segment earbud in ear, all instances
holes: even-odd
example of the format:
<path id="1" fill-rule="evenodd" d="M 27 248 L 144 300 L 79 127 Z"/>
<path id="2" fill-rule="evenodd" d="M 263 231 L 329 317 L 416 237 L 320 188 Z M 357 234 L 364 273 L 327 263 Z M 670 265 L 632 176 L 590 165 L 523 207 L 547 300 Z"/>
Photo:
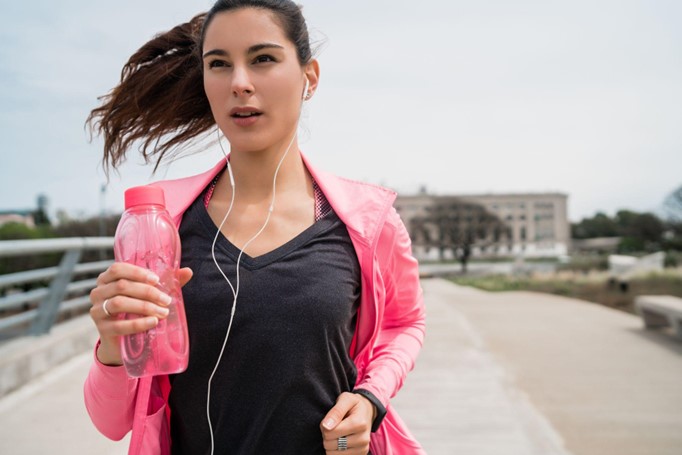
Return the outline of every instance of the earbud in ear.
<path id="1" fill-rule="evenodd" d="M 305 100 L 309 97 L 308 88 L 309 90 L 309 79 L 306 77 L 305 87 L 302 95 L 302 99 Z"/>

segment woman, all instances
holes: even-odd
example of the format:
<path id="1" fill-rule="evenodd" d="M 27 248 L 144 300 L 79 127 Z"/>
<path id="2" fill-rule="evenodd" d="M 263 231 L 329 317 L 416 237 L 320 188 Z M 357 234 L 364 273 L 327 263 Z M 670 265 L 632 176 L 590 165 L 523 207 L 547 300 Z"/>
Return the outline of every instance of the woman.
<path id="1" fill-rule="evenodd" d="M 389 405 L 415 360 L 424 338 L 424 310 L 416 262 L 411 255 L 409 237 L 392 204 L 396 194 L 382 188 L 344 180 L 315 169 L 299 151 L 296 134 L 302 103 L 313 95 L 319 82 L 319 63 L 312 57 L 305 21 L 298 6 L 287 0 L 220 0 L 209 11 L 145 44 L 125 65 L 121 82 L 89 117 L 105 138 L 104 165 L 118 166 L 132 142 L 142 140 L 142 155 L 160 160 L 177 147 L 205 133 L 223 133 L 230 143 L 230 155 L 206 173 L 184 179 L 156 183 L 165 190 L 167 206 L 182 235 L 182 268 L 179 272 L 190 331 L 190 362 L 185 373 L 137 379 L 127 377 L 120 357 L 119 336 L 148 330 L 167 314 L 168 297 L 155 287 L 158 278 L 137 267 L 118 262 L 101 274 L 91 296 L 91 315 L 101 336 L 84 390 L 86 406 L 95 425 L 107 437 L 119 440 L 132 429 L 130 454 L 252 453 L 257 454 L 346 453 L 353 454 L 420 454 L 424 452 Z M 142 317 L 127 321 L 117 316 L 126 312 Z"/>

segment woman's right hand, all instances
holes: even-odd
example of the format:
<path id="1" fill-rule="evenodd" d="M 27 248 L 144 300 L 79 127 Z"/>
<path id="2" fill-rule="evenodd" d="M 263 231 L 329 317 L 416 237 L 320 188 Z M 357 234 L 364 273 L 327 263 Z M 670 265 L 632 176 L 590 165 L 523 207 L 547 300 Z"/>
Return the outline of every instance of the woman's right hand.
<path id="1" fill-rule="evenodd" d="M 160 278 L 145 268 L 122 262 L 115 262 L 97 278 L 97 286 L 90 292 L 91 307 L 90 314 L 97 328 L 100 338 L 100 345 L 97 351 L 97 359 L 105 365 L 122 365 L 120 345 L 120 336 L 144 332 L 156 326 L 159 320 L 168 316 L 171 298 L 156 287 Z M 182 287 L 191 279 L 192 271 L 188 267 L 178 270 L 178 279 Z M 124 319 L 118 316 L 124 313 L 136 314 L 142 316 L 134 319 Z M 103 307 L 106 301 L 106 312 Z"/>

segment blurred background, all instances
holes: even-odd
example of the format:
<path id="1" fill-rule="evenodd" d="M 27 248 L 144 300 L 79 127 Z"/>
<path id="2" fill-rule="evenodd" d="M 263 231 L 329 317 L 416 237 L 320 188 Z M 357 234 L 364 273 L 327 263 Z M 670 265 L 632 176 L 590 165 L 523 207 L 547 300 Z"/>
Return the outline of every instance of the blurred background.
<path id="1" fill-rule="evenodd" d="M 552 269 L 607 270 L 609 252 L 637 256 L 664 251 L 663 266 L 680 265 L 682 202 L 682 134 L 678 131 L 682 120 L 682 59 L 681 4 L 670 1 L 611 1 L 559 3 L 486 1 L 474 3 L 432 0 L 424 3 L 375 1 L 303 2 L 303 7 L 322 68 L 321 88 L 306 105 L 301 126 L 301 147 L 319 167 L 347 177 L 388 186 L 399 193 L 397 206 L 415 242 L 415 254 L 424 261 L 506 261 L 524 259 L 560 263 Z M 0 239 L 112 234 L 123 207 L 123 192 L 126 187 L 202 172 L 222 158 L 216 147 L 167 162 L 154 175 L 133 149 L 119 173 L 106 178 L 100 165 L 102 145 L 99 137 L 90 138 L 84 124 L 90 110 L 117 83 L 123 63 L 143 42 L 211 6 L 202 1 L 122 2 L 113 5 L 75 1 L 6 2 L 1 8 L 7 24 L 0 33 L 0 101 Z M 633 309 L 632 299 L 611 303 Z"/>
<path id="2" fill-rule="evenodd" d="M 568 195 L 568 218 L 574 222 L 601 211 L 612 216 L 619 209 L 659 212 L 664 198 L 682 183 L 679 177 L 682 74 L 681 4 L 671 1 L 483 2 L 438 1 L 415 2 L 379 1 L 302 2 L 323 69 L 320 89 L 305 108 L 301 148 L 320 166 L 343 175 L 389 186 L 406 195 L 425 189 L 432 194 L 448 194 L 558 191 Z M 103 3 L 68 0 L 63 2 L 3 2 L 2 14 L 5 19 L 0 47 L 0 101 L 2 170 L 0 206 L 4 209 L 34 208 L 38 194 L 46 194 L 51 219 L 59 210 L 76 219 L 98 214 L 101 207 L 100 189 L 107 182 L 100 167 L 101 143 L 97 137 L 90 144 L 83 124 L 90 110 L 117 82 L 124 62 L 142 43 L 210 6 L 206 1 L 160 1 Z M 133 152 L 120 177 L 112 175 L 103 205 L 108 214 L 122 210 L 122 189 L 138 183 L 202 171 L 220 159 L 216 150 L 174 162 L 153 176 Z"/>
<path id="3" fill-rule="evenodd" d="M 444 279 L 458 289 L 473 287 L 487 292 L 532 291 L 579 299 L 613 309 L 639 322 L 638 295 L 682 296 L 682 30 L 682 3 L 671 0 L 484 1 L 428 0 L 417 2 L 375 0 L 301 1 L 321 66 L 321 82 L 314 98 L 305 104 L 300 133 L 301 148 L 317 166 L 340 175 L 386 186 L 399 192 L 396 206 L 410 232 L 424 279 Z M 123 207 L 123 191 L 130 186 L 203 172 L 223 157 L 214 147 L 163 164 L 155 174 L 132 149 L 127 162 L 107 179 L 101 167 L 102 140 L 90 137 L 84 123 L 100 97 L 116 85 L 124 62 L 146 40 L 210 8 L 212 2 L 191 0 L 92 2 L 39 0 L 30 2 L 2 2 L 0 38 L 0 240 L 112 237 Z M 20 250 L 0 247 L 0 300 L 0 316 L 9 317 L 40 308 L 47 296 L 26 294 L 55 286 L 49 274 L 34 282 L 17 273 L 65 265 L 65 253 L 76 245 Z M 52 322 L 77 316 L 87 309 L 87 287 L 96 273 L 84 267 L 81 286 L 71 286 L 72 309 L 51 315 Z M 78 261 L 105 265 L 112 257 L 106 242 L 83 249 Z M 671 326 L 662 342 L 680 359 L 682 327 L 664 323 L 667 309 L 655 325 Z M 629 453 L 653 454 L 682 453 L 682 440 L 672 437 L 670 445 Z M 38 330 L 35 324 L 21 320 L 3 338 Z M 667 401 L 682 404 L 680 393 L 664 396 Z M 682 423 L 678 412 L 666 425 Z M 668 308 L 682 308 L 681 299 Z M 600 453 L 581 449 L 573 453 Z M 18 389 L 9 385 L 3 393 Z"/>

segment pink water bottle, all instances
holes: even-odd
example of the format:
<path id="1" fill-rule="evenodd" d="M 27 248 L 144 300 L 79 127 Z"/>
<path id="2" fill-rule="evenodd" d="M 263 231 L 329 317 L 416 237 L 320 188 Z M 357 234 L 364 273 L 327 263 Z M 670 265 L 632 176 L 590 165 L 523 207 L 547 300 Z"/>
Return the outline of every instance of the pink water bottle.
<path id="1" fill-rule="evenodd" d="M 161 279 L 157 287 L 172 298 L 167 318 L 161 319 L 156 327 L 145 332 L 121 337 L 122 358 L 129 376 L 138 377 L 177 373 L 185 370 L 188 363 L 189 347 L 187 326 L 181 289 L 176 274 L 180 264 L 180 241 L 178 232 L 165 206 L 164 194 L 162 188 L 151 186 L 141 186 L 128 189 L 125 193 L 125 211 L 116 229 L 114 251 L 116 261 L 138 265 L 154 272 Z M 141 316 L 133 314 L 126 314 L 125 319 L 133 319 Z"/>

